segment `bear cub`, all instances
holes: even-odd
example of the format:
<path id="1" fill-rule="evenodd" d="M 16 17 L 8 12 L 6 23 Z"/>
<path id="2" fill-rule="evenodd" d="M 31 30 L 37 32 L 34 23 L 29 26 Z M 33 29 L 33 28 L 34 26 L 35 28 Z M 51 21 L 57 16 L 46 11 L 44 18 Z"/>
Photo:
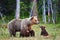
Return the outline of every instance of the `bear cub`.
<path id="1" fill-rule="evenodd" d="M 41 26 L 40 29 L 41 27 L 41 35 L 44 36 L 48 36 L 48 32 L 46 31 L 45 26 Z"/>

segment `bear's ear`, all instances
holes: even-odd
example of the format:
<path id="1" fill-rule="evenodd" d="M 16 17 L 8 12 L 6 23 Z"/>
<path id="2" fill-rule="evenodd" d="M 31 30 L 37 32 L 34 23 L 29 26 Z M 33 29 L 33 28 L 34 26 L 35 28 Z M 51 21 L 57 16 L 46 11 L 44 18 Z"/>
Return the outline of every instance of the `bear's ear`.
<path id="1" fill-rule="evenodd" d="M 31 20 L 35 17 L 32 16 L 30 20 Z"/>

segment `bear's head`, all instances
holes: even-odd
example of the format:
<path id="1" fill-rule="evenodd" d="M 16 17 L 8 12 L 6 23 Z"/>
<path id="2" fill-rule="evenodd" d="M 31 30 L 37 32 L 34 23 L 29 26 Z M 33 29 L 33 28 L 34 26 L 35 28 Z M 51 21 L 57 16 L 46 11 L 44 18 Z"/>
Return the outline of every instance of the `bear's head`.
<path id="1" fill-rule="evenodd" d="M 38 20 L 37 16 L 32 16 L 31 19 L 30 19 L 32 24 L 39 24 L 39 20 Z"/>

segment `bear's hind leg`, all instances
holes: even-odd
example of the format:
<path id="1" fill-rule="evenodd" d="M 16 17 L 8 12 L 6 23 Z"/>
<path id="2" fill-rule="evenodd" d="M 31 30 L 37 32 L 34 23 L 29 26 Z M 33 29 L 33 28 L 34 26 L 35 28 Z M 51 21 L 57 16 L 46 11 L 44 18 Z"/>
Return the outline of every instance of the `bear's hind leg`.
<path id="1" fill-rule="evenodd" d="M 11 38 L 13 36 L 16 37 L 16 32 L 12 31 L 9 31 L 10 35 Z"/>
<path id="2" fill-rule="evenodd" d="M 12 37 L 12 32 L 13 31 L 9 30 L 10 37 Z"/>
<path id="3" fill-rule="evenodd" d="M 15 38 L 16 36 L 16 32 L 12 32 L 12 34 Z"/>

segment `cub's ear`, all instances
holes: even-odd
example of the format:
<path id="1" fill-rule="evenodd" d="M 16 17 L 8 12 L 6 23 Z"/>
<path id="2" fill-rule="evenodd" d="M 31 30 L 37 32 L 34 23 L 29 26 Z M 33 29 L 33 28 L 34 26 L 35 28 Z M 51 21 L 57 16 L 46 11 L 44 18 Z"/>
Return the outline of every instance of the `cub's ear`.
<path id="1" fill-rule="evenodd" d="M 44 28 L 46 28 L 45 25 Z"/>
<path id="2" fill-rule="evenodd" d="M 43 26 L 40 26 L 41 29 Z"/>

